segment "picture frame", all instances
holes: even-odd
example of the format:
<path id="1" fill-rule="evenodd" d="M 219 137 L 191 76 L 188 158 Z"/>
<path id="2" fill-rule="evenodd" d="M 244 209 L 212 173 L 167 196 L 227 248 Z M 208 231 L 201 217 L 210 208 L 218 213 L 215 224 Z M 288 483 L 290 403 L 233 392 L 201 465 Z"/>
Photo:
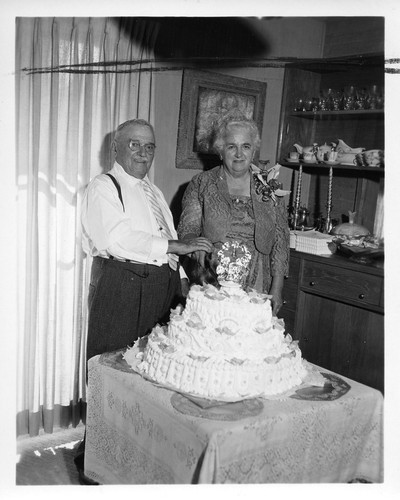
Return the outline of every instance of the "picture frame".
<path id="1" fill-rule="evenodd" d="M 212 150 L 210 142 L 213 124 L 218 116 L 225 111 L 236 107 L 242 110 L 246 116 L 254 119 L 258 126 L 261 136 L 266 97 L 267 83 L 218 73 L 188 69 L 183 71 L 182 87 L 177 141 L 176 168 L 187 169 L 197 169 L 206 170 L 220 164 L 220 159 Z"/>

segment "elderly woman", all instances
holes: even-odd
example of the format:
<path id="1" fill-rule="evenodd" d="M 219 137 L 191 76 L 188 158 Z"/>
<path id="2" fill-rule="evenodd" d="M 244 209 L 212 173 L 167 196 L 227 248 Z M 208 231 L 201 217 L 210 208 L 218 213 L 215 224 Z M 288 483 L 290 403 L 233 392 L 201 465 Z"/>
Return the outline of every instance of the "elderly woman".
<path id="1" fill-rule="evenodd" d="M 183 197 L 183 209 L 178 229 L 179 238 L 184 239 L 203 236 L 209 239 L 215 246 L 214 256 L 224 242 L 236 240 L 246 244 L 252 256 L 249 273 L 245 285 L 245 289 L 252 289 L 272 295 L 273 314 L 277 314 L 283 303 L 282 296 L 284 276 L 288 273 L 289 250 L 289 232 L 286 213 L 282 200 L 270 191 L 270 196 L 260 193 L 256 173 L 260 171 L 252 162 L 260 146 L 260 137 L 256 122 L 238 113 L 232 113 L 218 122 L 214 135 L 214 148 L 219 155 L 223 165 L 196 175 L 189 184 Z M 203 268 L 205 264 L 205 252 L 196 252 L 192 255 Z"/>

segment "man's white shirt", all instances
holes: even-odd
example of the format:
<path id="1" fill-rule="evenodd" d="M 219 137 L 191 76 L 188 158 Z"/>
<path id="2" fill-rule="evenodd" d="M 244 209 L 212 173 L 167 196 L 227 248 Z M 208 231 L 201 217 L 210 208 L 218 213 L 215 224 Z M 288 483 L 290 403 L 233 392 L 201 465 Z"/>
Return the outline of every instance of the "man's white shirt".
<path id="1" fill-rule="evenodd" d="M 91 256 L 99 256 L 107 258 L 111 255 L 118 259 L 127 259 L 136 262 L 160 266 L 168 262 L 167 256 L 168 240 L 159 226 L 143 188 L 141 180 L 127 174 L 116 161 L 109 173 L 114 176 L 120 186 L 125 212 L 123 211 L 116 187 L 110 178 L 104 174 L 96 176 L 88 185 L 83 199 L 82 212 L 83 239 L 82 243 L 84 251 Z M 162 193 L 146 176 L 144 180 L 150 184 L 156 196 L 173 238 L 178 239 L 176 231 L 174 227 L 172 214 Z M 181 278 L 186 276 L 181 267 Z"/>

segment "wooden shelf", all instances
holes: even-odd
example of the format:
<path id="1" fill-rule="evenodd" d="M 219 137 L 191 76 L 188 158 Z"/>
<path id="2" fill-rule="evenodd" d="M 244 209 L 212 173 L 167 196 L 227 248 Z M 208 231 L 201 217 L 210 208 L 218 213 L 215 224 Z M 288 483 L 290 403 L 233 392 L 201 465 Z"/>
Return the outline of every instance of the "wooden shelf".
<path id="1" fill-rule="evenodd" d="M 384 175 L 384 168 L 378 167 L 362 167 L 354 165 L 343 165 L 339 164 L 337 165 L 332 165 L 334 170 L 348 170 L 366 172 L 372 172 L 378 175 Z M 318 169 L 328 169 L 332 166 L 327 164 L 321 163 L 316 163 L 312 164 L 303 162 L 296 163 L 283 160 L 279 161 L 280 165 L 291 168 L 299 168 L 300 164 L 303 168 Z"/>
<path id="2" fill-rule="evenodd" d="M 374 110 L 349 110 L 327 111 L 294 111 L 290 113 L 293 116 L 298 116 L 302 118 L 321 119 L 325 118 L 340 117 L 351 117 L 358 118 L 361 116 L 375 118 L 380 115 L 384 116 L 384 109 L 378 109 Z"/>

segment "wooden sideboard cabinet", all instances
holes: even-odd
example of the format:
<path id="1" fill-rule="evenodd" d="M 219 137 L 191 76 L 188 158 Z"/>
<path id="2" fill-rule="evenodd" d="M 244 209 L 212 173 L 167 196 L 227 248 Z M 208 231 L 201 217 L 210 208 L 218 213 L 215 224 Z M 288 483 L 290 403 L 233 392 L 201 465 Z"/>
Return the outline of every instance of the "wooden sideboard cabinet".
<path id="1" fill-rule="evenodd" d="M 347 258 L 336 255 L 326 256 L 317 256 L 291 250 L 290 274 L 285 282 L 284 293 L 284 304 L 279 315 L 285 320 L 286 331 L 298 340 L 304 358 L 310 362 L 380 390 L 384 392 L 384 269 L 351 262 Z"/>

